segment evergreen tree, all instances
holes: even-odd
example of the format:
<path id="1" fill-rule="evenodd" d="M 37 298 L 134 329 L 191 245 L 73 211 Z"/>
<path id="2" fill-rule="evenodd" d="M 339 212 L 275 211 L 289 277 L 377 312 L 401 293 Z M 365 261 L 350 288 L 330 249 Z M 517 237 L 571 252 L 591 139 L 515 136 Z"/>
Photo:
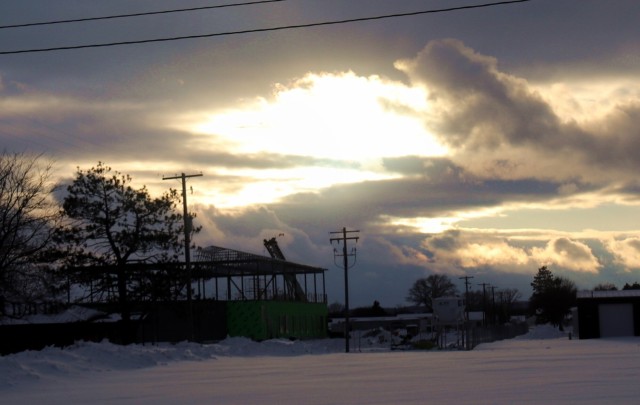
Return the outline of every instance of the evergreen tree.
<path id="1" fill-rule="evenodd" d="M 575 305 L 577 289 L 574 283 L 566 278 L 554 276 L 545 265 L 538 270 L 531 285 L 533 289 L 533 293 L 530 299 L 530 308 L 536 315 L 536 323 L 549 323 L 562 328 L 562 322 L 567 314 L 570 312 L 571 307 Z"/>
<path id="2" fill-rule="evenodd" d="M 132 178 L 113 170 L 99 162 L 97 166 L 85 171 L 78 168 L 74 181 L 67 187 L 67 193 L 62 206 L 67 221 L 59 229 L 58 240 L 66 250 L 67 267 L 78 269 L 88 266 L 112 269 L 104 272 L 97 271 L 75 274 L 75 281 L 89 285 L 94 294 L 115 290 L 124 321 L 129 319 L 129 295 L 151 289 L 139 280 L 134 284 L 127 272 L 128 264 L 137 262 L 156 263 L 177 261 L 183 249 L 183 219 L 177 208 L 181 196 L 173 188 L 158 198 L 152 198 L 146 188 L 135 189 L 131 186 Z M 159 278 L 156 273 L 149 275 L 148 279 Z M 184 280 L 182 286 L 188 286 Z"/>
<path id="3" fill-rule="evenodd" d="M 533 295 L 539 294 L 537 295 L 543 294 L 547 290 L 552 287 L 554 280 L 554 276 L 550 270 L 546 266 L 542 266 L 534 277 L 533 281 L 531 285 L 533 289 Z"/>

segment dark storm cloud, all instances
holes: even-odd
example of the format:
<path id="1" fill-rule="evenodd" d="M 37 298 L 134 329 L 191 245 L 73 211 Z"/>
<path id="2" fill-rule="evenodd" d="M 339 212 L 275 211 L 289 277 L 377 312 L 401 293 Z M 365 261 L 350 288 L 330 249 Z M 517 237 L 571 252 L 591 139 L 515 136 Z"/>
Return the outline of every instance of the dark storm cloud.
<path id="1" fill-rule="evenodd" d="M 344 221 L 356 224 L 375 224 L 380 216 L 418 217 L 436 217 L 450 215 L 457 210 L 471 210 L 500 205 L 509 202 L 528 202 L 543 201 L 557 196 L 561 183 L 540 181 L 534 179 L 512 180 L 482 180 L 446 159 L 440 158 L 432 159 L 411 157 L 407 159 L 388 159 L 386 164 L 393 168 L 418 175 L 400 179 L 362 182 L 362 183 L 334 186 L 317 193 L 301 194 L 290 196 L 270 206 L 288 223 L 323 223 L 329 217 L 337 223 Z"/>
<path id="2" fill-rule="evenodd" d="M 460 235 L 460 230 L 452 230 L 441 234 L 434 236 L 430 238 L 430 244 L 433 248 L 438 250 L 453 251 L 458 248 L 460 244 L 458 240 Z"/>
<path id="3" fill-rule="evenodd" d="M 563 122 L 545 100 L 529 86 L 526 81 L 498 70 L 496 59 L 479 54 L 466 46 L 460 40 L 446 39 L 431 42 L 412 60 L 399 62 L 398 67 L 409 75 L 413 83 L 424 85 L 430 92 L 432 100 L 436 105 L 437 115 L 430 123 L 440 140 L 456 149 L 469 153 L 479 153 L 504 148 L 505 153 L 510 148 L 526 148 L 538 153 L 534 157 L 541 159 L 563 156 L 580 165 L 575 167 L 574 176 L 578 176 L 590 165 L 611 169 L 636 171 L 640 164 L 640 157 L 635 152 L 640 146 L 640 130 L 635 124 L 640 116 L 640 99 L 616 105 L 610 112 L 596 123 L 583 127 L 571 120 Z"/>
<path id="4" fill-rule="evenodd" d="M 234 235 L 238 237 L 249 238 L 259 236 L 264 229 L 280 229 L 284 227 L 282 221 L 278 219 L 274 212 L 264 207 L 252 207 L 242 211 L 242 215 L 236 215 L 217 211 L 213 213 L 216 219 L 216 225 L 224 234 Z"/>
<path id="5" fill-rule="evenodd" d="M 571 2 L 536 2 L 478 10 L 418 16 L 311 29 L 162 43 L 4 58 L 0 69 L 17 78 L 55 87 L 71 86 L 77 90 L 86 90 L 82 82 L 115 83 L 125 74 L 129 76 L 146 71 L 153 65 L 155 74 L 166 69 L 186 79 L 194 77 L 190 87 L 210 83 L 239 86 L 254 82 L 259 71 L 277 75 L 286 69 L 288 74 L 299 75 L 310 69 L 331 71 L 353 69 L 364 74 L 381 74 L 396 75 L 387 60 L 401 58 L 435 38 L 456 37 L 483 53 L 497 54 L 508 66 L 519 69 L 535 68 L 541 64 L 547 70 L 561 62 L 578 61 L 608 66 L 624 64 L 637 53 L 637 17 L 640 7 L 635 0 L 617 0 L 614 5 L 597 0 L 582 0 L 578 8 Z M 335 0 L 318 1 L 303 0 L 265 5 L 53 26 L 16 29 L 0 36 L 0 50 L 162 37 L 229 31 L 235 30 L 451 7 L 480 2 L 455 0 L 406 0 L 401 2 L 369 1 L 366 8 L 358 2 Z M 47 1 L 7 2 L 0 3 L 0 14 L 17 23 L 138 12 L 176 8 L 176 3 L 163 0 L 139 2 L 113 0 L 108 2 L 78 2 L 52 3 Z M 188 6 L 211 5 L 206 2 L 195 1 Z M 50 73 L 45 75 L 40 74 L 44 65 Z M 201 50 L 210 57 L 200 59 Z M 184 75 L 184 68 L 189 68 L 190 75 Z M 244 80 L 236 78 L 240 72 Z"/>
<path id="6" fill-rule="evenodd" d="M 436 125 L 436 132 L 441 140 L 455 147 L 475 149 L 496 147 L 505 142 L 516 144 L 554 140 L 561 134 L 559 130 L 559 121 L 549 106 L 540 97 L 528 90 L 526 83 L 497 71 L 497 61 L 493 58 L 478 54 L 458 40 L 449 39 L 430 42 L 407 67 L 407 72 L 414 83 L 419 84 L 423 83 L 430 91 L 436 102 L 443 101 L 451 104 L 442 112 L 444 116 Z"/>
<path id="7" fill-rule="evenodd" d="M 426 158 L 419 156 L 402 156 L 404 157 L 382 158 L 382 164 L 388 171 L 400 173 L 406 175 L 424 175 L 428 172 L 430 176 L 440 177 L 443 175 L 449 177 L 453 176 L 457 177 L 461 176 L 464 170 L 446 158 Z"/>
<path id="8" fill-rule="evenodd" d="M 40 93 L 36 96 L 6 98 L 0 102 L 5 108 L 0 113 L 0 137 L 7 146 L 15 149 L 30 148 L 52 154 L 63 159 L 110 159 L 114 157 L 125 159 L 159 158 L 177 148 L 182 142 L 178 132 L 151 128 L 139 120 L 141 115 L 146 114 L 142 106 L 116 103 L 112 104 L 99 101 L 58 97 Z"/>

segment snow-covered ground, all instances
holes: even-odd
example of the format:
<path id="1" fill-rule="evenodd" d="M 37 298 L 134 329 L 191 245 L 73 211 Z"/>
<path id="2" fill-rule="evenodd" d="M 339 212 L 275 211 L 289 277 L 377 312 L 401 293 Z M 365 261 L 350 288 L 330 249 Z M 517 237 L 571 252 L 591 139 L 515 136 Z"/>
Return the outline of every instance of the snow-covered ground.
<path id="1" fill-rule="evenodd" d="M 537 327 L 527 335 L 511 340 L 481 345 L 472 351 L 391 351 L 382 347 L 363 346 L 363 352 L 344 353 L 344 340 L 295 341 L 277 340 L 258 343 L 242 338 L 231 338 L 216 344 L 204 345 L 189 343 L 153 346 L 132 345 L 125 347 L 104 343 L 79 343 L 65 350 L 50 348 L 0 357 L 0 403 L 5 404 L 358 404 L 496 404 L 549 403 L 634 404 L 640 402 L 640 337 L 600 340 L 571 340 L 549 327 Z"/>

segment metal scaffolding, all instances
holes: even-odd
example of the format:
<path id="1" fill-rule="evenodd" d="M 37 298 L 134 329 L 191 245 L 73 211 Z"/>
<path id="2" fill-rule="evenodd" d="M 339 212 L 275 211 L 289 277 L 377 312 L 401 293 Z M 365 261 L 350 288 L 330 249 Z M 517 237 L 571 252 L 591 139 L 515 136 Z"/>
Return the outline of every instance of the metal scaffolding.
<path id="1" fill-rule="evenodd" d="M 202 281 L 212 280 L 214 284 L 213 298 L 220 300 L 278 300 L 326 303 L 325 282 L 325 269 L 296 263 L 277 258 L 269 257 L 216 246 L 197 249 L 195 261 L 192 263 L 194 279 Z M 220 280 L 225 280 L 225 285 L 220 287 Z"/>
<path id="2" fill-rule="evenodd" d="M 233 301 L 238 300 L 263 300 L 326 303 L 325 282 L 325 269 L 226 248 L 212 246 L 197 249 L 188 271 L 185 262 L 172 262 L 158 263 L 136 262 L 119 267 L 113 265 L 77 267 L 72 269 L 77 274 L 94 274 L 93 278 L 101 279 L 103 287 L 100 294 L 94 294 L 92 282 L 85 298 L 75 302 L 113 302 L 116 274 L 123 272 L 127 274 L 128 283 L 133 286 L 150 286 L 145 291 L 167 290 L 163 296 L 175 298 L 185 297 L 186 286 L 190 285 L 195 292 L 194 299 L 203 300 Z M 147 301 L 161 299 L 148 294 L 143 296 L 131 297 L 132 301 Z"/>

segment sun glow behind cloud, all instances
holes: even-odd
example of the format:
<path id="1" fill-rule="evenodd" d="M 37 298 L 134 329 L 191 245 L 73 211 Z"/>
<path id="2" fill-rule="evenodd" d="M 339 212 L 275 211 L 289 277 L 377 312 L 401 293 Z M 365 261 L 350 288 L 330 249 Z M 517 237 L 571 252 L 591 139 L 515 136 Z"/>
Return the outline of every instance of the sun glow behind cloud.
<path id="1" fill-rule="evenodd" d="M 287 169 L 247 170 L 215 169 L 220 175 L 242 176 L 247 182 L 235 195 L 218 196 L 216 205 L 232 206 L 271 202 L 290 194 L 317 190 L 339 184 L 396 178 L 399 174 L 386 172 L 382 164 L 382 158 L 412 155 L 427 156 L 445 156 L 448 150 L 439 144 L 424 124 L 424 117 L 429 114 L 428 97 L 423 89 L 385 80 L 377 76 L 361 77 L 352 72 L 332 74 L 309 74 L 287 85 L 278 84 L 274 88 L 273 96 L 269 99 L 261 97 L 241 102 L 238 108 L 212 113 L 197 113 L 184 116 L 171 126 L 203 136 L 200 147 L 207 147 L 207 135 L 212 147 L 239 156 L 265 153 L 283 156 L 309 157 L 316 161 L 324 160 L 321 166 L 311 163 Z"/>
<path id="2" fill-rule="evenodd" d="M 417 154 L 424 156 L 442 156 L 447 152 L 427 130 L 423 124 L 421 117 L 428 112 L 427 96 L 423 89 L 408 87 L 399 83 L 385 81 L 377 76 L 365 78 L 350 72 L 336 75 L 326 74 L 322 75 L 310 74 L 288 86 L 276 85 L 273 101 L 259 98 L 239 109 L 212 114 L 203 121 L 192 123 L 190 130 L 198 133 L 211 134 L 228 140 L 230 149 L 236 153 L 270 152 L 354 161 L 364 163 L 389 157 Z"/>
<path id="3" fill-rule="evenodd" d="M 460 222 L 478 218 L 497 217 L 502 215 L 503 211 L 502 207 L 495 207 L 491 208 L 487 208 L 470 211 L 460 211 L 451 213 L 449 216 L 435 217 L 408 217 L 404 218 L 400 217 L 385 216 L 380 219 L 388 226 L 395 227 L 408 228 L 413 232 L 417 232 L 425 234 L 436 234 L 457 228 Z"/>

